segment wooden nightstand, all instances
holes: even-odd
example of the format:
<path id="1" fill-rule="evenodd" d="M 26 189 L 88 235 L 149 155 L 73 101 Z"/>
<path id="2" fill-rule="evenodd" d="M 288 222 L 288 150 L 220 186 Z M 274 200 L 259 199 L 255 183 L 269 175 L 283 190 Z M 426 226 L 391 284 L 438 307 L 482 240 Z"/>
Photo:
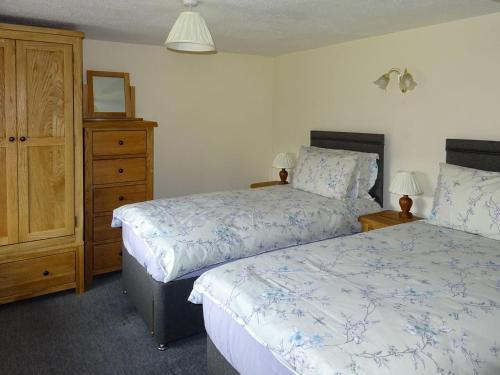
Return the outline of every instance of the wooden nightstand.
<path id="1" fill-rule="evenodd" d="M 279 185 L 286 185 L 279 181 L 268 181 L 266 182 L 260 182 L 251 184 L 250 187 L 252 189 L 265 187 Z"/>
<path id="2" fill-rule="evenodd" d="M 387 210 L 371 214 L 361 216 L 357 219 L 362 225 L 362 231 L 365 232 L 373 230 L 387 227 L 411 222 L 423 219 L 417 216 L 413 216 L 413 218 L 409 219 L 403 219 L 399 217 L 399 212 L 395 211 Z"/>

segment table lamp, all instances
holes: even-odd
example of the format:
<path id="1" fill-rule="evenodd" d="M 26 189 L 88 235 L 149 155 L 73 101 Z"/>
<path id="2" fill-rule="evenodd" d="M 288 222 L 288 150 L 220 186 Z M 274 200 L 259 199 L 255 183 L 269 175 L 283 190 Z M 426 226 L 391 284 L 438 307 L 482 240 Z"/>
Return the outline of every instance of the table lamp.
<path id="1" fill-rule="evenodd" d="M 396 175 L 393 179 L 389 188 L 389 193 L 403 195 L 400 199 L 399 202 L 401 208 L 401 212 L 399 213 L 399 217 L 403 219 L 409 219 L 413 218 L 413 214 L 410 211 L 413 204 L 412 200 L 409 196 L 421 195 L 423 191 L 418 182 L 415 176 L 412 172 L 400 171 Z"/>
<path id="2" fill-rule="evenodd" d="M 281 181 L 282 184 L 287 184 L 288 182 L 287 181 L 288 173 L 286 169 L 292 169 L 295 165 L 295 159 L 293 154 L 291 153 L 279 153 L 275 158 L 273 163 L 273 167 L 281 170 L 279 174 Z"/>

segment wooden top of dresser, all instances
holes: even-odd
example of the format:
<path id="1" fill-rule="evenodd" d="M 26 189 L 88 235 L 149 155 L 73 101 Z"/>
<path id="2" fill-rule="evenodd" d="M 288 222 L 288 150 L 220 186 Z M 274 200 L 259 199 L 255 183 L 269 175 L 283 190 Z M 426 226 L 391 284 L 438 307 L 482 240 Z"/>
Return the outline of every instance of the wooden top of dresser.
<path id="1" fill-rule="evenodd" d="M 117 128 L 121 129 L 130 127 L 131 128 L 137 127 L 144 128 L 153 128 L 158 126 L 158 123 L 154 121 L 148 121 L 141 118 L 136 118 L 132 119 L 84 119 L 83 124 L 83 128 L 91 128 L 95 129 L 106 128 L 110 129 Z"/>

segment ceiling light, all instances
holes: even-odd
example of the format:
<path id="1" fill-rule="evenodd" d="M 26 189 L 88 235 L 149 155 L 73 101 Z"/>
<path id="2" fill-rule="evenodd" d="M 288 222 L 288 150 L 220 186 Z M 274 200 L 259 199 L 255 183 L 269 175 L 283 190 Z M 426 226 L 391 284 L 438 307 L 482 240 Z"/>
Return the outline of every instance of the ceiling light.
<path id="1" fill-rule="evenodd" d="M 211 34 L 205 21 L 200 14 L 191 10 L 191 8 L 197 6 L 199 2 L 198 0 L 184 0 L 184 5 L 190 8 L 190 10 L 182 12 L 179 16 L 171 30 L 166 40 L 165 45 L 168 49 L 176 51 L 200 53 L 217 52 Z"/>
<path id="2" fill-rule="evenodd" d="M 396 73 L 398 77 L 399 87 L 402 93 L 406 93 L 407 91 L 412 90 L 418 85 L 410 74 L 406 68 L 403 74 L 399 69 L 393 68 L 388 72 L 384 74 L 373 83 L 381 89 L 386 90 L 387 87 L 390 81 L 390 77 L 391 73 Z"/>

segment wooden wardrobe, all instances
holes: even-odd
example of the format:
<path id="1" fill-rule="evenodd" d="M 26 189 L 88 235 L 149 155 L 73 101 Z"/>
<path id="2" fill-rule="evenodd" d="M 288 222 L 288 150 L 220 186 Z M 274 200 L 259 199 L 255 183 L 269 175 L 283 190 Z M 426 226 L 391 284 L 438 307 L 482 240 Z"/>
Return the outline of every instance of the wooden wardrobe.
<path id="1" fill-rule="evenodd" d="M 0 24 L 0 303 L 7 302 L 66 289 L 74 289 L 78 292 L 83 292 L 83 219 L 82 80 L 82 33 L 62 30 L 4 24 Z"/>

